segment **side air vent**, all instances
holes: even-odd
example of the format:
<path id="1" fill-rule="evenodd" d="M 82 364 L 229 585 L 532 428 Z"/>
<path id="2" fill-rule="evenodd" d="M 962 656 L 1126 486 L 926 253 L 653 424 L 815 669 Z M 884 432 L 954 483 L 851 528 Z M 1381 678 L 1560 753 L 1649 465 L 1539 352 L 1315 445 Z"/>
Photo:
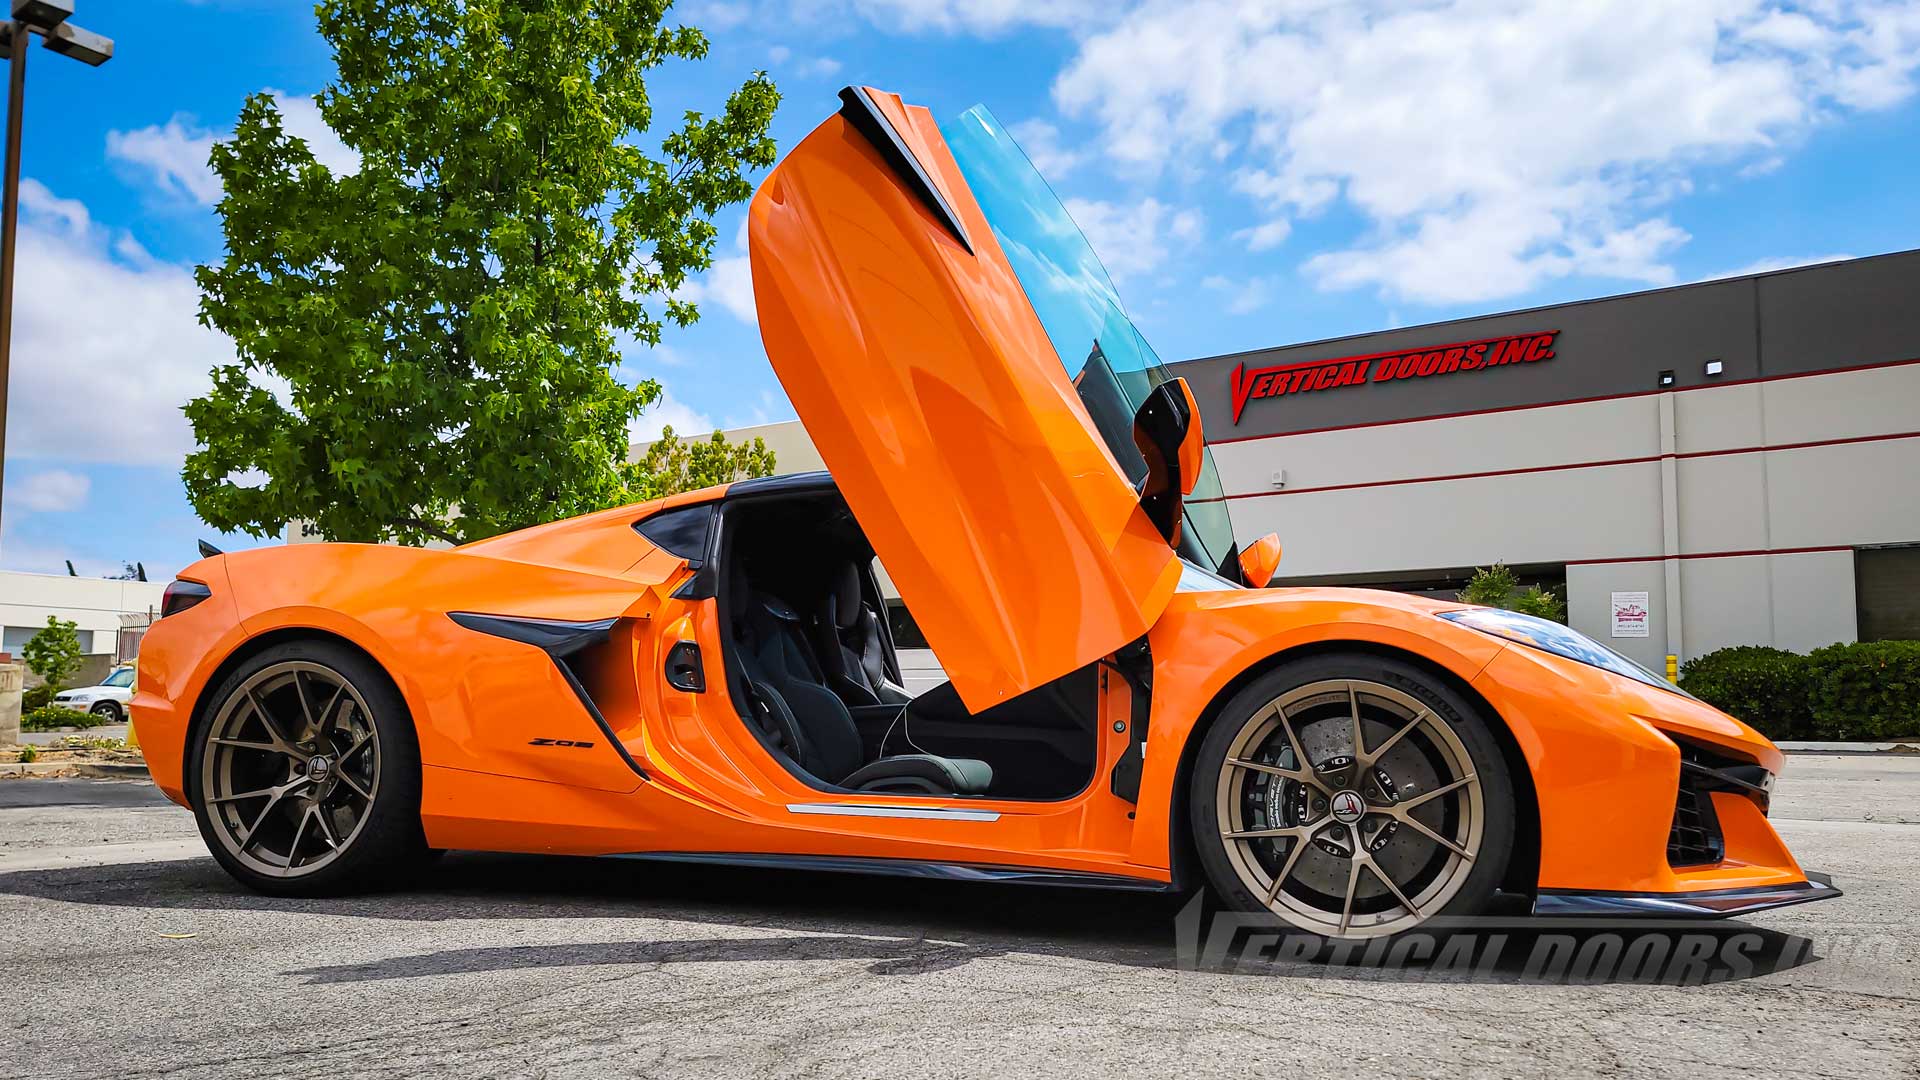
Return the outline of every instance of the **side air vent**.
<path id="1" fill-rule="evenodd" d="M 1716 864 L 1725 858 L 1725 843 L 1711 794 L 1717 791 L 1742 795 L 1754 801 L 1763 813 L 1768 811 L 1773 778 L 1762 766 L 1748 762 L 1741 762 L 1697 744 L 1676 740 L 1681 750 L 1681 764 L 1674 819 L 1669 833 L 1668 860 L 1674 868 Z"/>

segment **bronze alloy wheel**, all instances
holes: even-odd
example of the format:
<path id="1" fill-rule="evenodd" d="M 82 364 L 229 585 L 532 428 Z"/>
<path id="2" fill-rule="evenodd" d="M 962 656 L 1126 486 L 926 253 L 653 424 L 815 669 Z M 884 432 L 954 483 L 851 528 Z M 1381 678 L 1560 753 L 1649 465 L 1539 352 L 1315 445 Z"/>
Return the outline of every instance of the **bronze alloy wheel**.
<path id="1" fill-rule="evenodd" d="M 1216 886 L 1238 908 L 1269 913 L 1287 927 L 1333 939 L 1375 938 L 1409 931 L 1442 912 L 1459 915 L 1482 904 L 1504 871 L 1512 834 L 1512 796 L 1503 761 L 1483 723 L 1456 699 L 1388 661 L 1338 657 L 1310 662 L 1295 678 L 1249 687 L 1209 734 L 1195 778 L 1196 837 Z"/>
<path id="2" fill-rule="evenodd" d="M 210 727 L 198 777 L 214 835 L 232 857 L 259 874 L 284 878 L 309 875 L 328 865 L 352 845 L 366 823 L 382 782 L 382 765 L 376 721 L 364 698 L 341 673 L 311 660 L 283 660 L 253 673 L 225 700 Z"/>

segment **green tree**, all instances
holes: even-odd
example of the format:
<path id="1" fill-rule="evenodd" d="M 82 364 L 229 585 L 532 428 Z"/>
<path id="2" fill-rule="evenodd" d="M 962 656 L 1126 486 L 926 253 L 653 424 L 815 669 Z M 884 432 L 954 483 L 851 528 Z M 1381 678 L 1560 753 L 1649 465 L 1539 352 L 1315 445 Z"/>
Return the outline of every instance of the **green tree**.
<path id="1" fill-rule="evenodd" d="M 29 669 L 43 678 L 47 685 L 62 689 L 66 682 L 80 667 L 83 657 L 77 634 L 77 624 L 69 620 L 61 620 L 49 614 L 46 626 L 25 643 L 21 650 L 23 659 Z"/>
<path id="2" fill-rule="evenodd" d="M 633 490 L 642 498 L 650 499 L 730 482 L 743 478 L 771 475 L 776 457 L 757 436 L 748 443 L 731 444 L 717 431 L 704 441 L 685 441 L 676 436 L 671 426 L 666 426 L 659 437 L 633 466 Z"/>
<path id="3" fill-rule="evenodd" d="M 318 28 L 334 52 L 338 76 L 317 98 L 322 117 L 359 159 L 358 169 L 334 173 L 286 129 L 271 96 L 256 94 L 244 104 L 233 138 L 212 149 L 227 253 L 223 264 L 199 268 L 202 321 L 234 339 L 237 362 L 214 369 L 212 391 L 184 407 L 200 445 L 182 472 L 194 509 L 214 527 L 265 537 L 302 518 L 331 540 L 464 541 L 641 497 L 648 480 L 626 464 L 629 424 L 661 391 L 651 379 L 629 388 L 616 379 L 623 341 L 657 345 L 664 323 L 691 324 L 698 310 L 675 292 L 712 262 L 715 212 L 750 195 L 749 172 L 775 159 L 767 131 L 779 94 L 763 72 L 746 79 L 714 117 L 687 111 L 679 128 L 655 137 L 646 73 L 666 62 L 703 59 L 708 42 L 697 28 L 664 25 L 665 0 L 321 0 Z"/>

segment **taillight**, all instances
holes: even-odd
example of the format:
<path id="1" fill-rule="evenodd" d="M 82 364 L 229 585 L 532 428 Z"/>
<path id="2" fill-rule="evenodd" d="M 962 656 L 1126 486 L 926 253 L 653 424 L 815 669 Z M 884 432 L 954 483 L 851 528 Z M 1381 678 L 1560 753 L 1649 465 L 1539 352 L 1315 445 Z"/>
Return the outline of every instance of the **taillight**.
<path id="1" fill-rule="evenodd" d="M 168 585 L 163 594 L 161 609 L 161 617 L 173 615 L 186 610 L 209 598 L 211 594 L 210 589 L 202 583 L 184 580 L 175 580 Z"/>

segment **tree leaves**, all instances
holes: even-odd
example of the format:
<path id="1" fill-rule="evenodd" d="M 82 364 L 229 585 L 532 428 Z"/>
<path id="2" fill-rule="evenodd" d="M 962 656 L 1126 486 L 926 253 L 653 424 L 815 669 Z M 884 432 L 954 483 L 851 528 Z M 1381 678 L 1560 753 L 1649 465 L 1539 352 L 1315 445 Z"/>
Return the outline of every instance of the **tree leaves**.
<path id="1" fill-rule="evenodd" d="M 238 363 L 214 370 L 212 391 L 184 406 L 200 445 L 182 471 L 192 505 L 214 527 L 266 537 L 303 518 L 329 539 L 417 543 L 432 538 L 465 540 L 646 497 L 698 477 L 772 468 L 764 449 L 701 442 L 679 457 L 626 465 L 629 423 L 662 392 L 651 379 L 628 388 L 615 377 L 623 338 L 654 345 L 666 320 L 683 325 L 698 318 L 696 306 L 671 294 L 712 263 L 715 212 L 752 194 L 748 171 L 772 165 L 775 146 L 766 133 L 779 95 L 763 71 L 748 78 L 713 117 L 690 111 L 650 156 L 640 145 L 654 118 L 644 76 L 665 61 L 703 58 L 707 40 L 697 29 L 660 26 L 666 3 L 607 0 L 327 0 L 318 7 L 320 31 L 334 49 L 339 75 L 317 98 L 324 119 L 362 159 L 358 173 L 335 176 L 286 130 L 270 95 L 249 97 L 231 140 L 215 145 L 210 162 L 223 183 L 224 262 L 199 268 L 202 321 L 234 339 Z"/>

